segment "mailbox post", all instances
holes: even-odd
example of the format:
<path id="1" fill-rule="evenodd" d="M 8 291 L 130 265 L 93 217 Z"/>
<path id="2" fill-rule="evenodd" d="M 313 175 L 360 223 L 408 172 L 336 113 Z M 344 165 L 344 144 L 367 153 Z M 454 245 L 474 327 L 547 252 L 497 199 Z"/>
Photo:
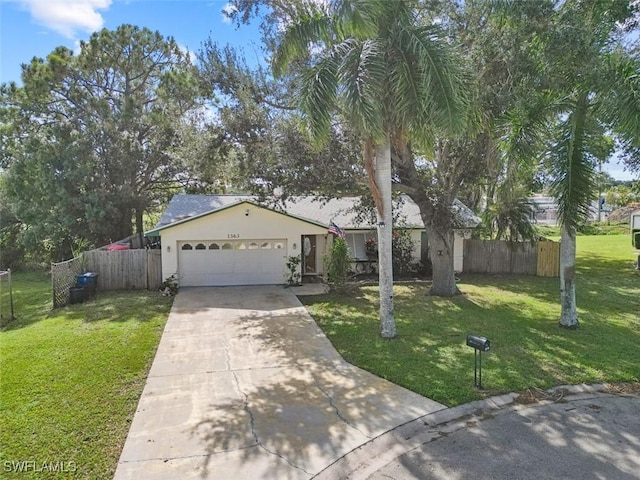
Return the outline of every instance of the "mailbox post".
<path id="1" fill-rule="evenodd" d="M 485 337 L 469 334 L 466 338 L 466 345 L 474 348 L 474 385 L 480 389 L 482 389 L 482 352 L 490 351 L 490 341 Z"/>

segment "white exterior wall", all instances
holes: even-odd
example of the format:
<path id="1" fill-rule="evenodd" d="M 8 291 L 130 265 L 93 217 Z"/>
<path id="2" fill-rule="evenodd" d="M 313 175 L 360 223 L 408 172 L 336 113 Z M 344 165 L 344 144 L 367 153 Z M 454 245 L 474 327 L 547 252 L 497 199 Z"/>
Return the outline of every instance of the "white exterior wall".
<path id="1" fill-rule="evenodd" d="M 421 234 L 422 230 L 412 230 L 410 234 L 411 241 L 412 241 L 414 246 L 413 251 L 413 259 L 417 262 L 421 260 L 421 239 L 422 235 Z"/>
<path id="2" fill-rule="evenodd" d="M 318 226 L 250 204 L 240 204 L 233 207 L 173 226 L 160 231 L 162 247 L 162 274 L 164 279 L 179 271 L 178 258 L 179 247 L 178 242 L 183 241 L 241 239 L 254 240 L 267 239 L 286 239 L 287 247 L 283 254 L 283 284 L 286 278 L 285 274 L 286 270 L 285 265 L 288 257 L 299 255 L 301 251 L 301 235 L 326 235 L 327 231 L 324 227 Z M 319 258 L 318 267 L 319 272 L 323 270 L 322 256 L 324 243 L 318 239 L 317 250 Z"/>
<path id="3" fill-rule="evenodd" d="M 454 236 L 454 271 L 458 273 L 463 272 L 464 241 L 465 238 L 470 237 L 470 232 L 459 231 L 455 231 Z"/>
<path id="4" fill-rule="evenodd" d="M 463 268 L 464 238 L 469 238 L 471 234 L 471 231 L 456 230 L 454 233 L 454 250 L 453 254 L 454 270 L 456 272 L 462 272 Z M 415 246 L 413 254 L 416 261 L 421 260 L 421 230 L 415 230 L 410 234 Z"/>

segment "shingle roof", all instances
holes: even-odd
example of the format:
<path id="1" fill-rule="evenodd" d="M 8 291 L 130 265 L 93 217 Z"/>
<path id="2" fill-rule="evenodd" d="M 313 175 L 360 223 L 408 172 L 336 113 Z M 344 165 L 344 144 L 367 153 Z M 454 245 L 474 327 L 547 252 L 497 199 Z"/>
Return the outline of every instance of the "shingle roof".
<path id="1" fill-rule="evenodd" d="M 332 199 L 325 199 L 315 196 L 304 196 L 290 197 L 284 202 L 277 203 L 273 201 L 266 203 L 260 203 L 258 197 L 249 195 L 207 195 L 177 194 L 171 200 L 156 227 L 153 231 L 165 228 L 169 225 L 207 214 L 245 202 L 252 203 L 315 223 L 327 226 L 332 222 L 344 229 L 370 229 L 376 225 L 358 214 L 357 208 L 360 202 L 360 197 L 347 197 Z M 407 227 L 423 228 L 423 224 L 418 207 L 410 198 L 403 196 L 401 215 Z M 474 228 L 481 220 L 467 207 L 456 199 L 453 205 L 457 215 L 457 222 L 461 228 Z"/>

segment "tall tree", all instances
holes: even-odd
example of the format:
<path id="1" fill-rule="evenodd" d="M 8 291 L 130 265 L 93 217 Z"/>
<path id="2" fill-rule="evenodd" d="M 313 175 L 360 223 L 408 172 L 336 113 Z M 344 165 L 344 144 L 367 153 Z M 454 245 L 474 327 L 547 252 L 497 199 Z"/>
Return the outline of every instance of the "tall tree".
<path id="1" fill-rule="evenodd" d="M 590 204 L 596 194 L 594 165 L 599 161 L 601 139 L 607 129 L 637 145 L 640 140 L 640 64 L 637 57 L 624 50 L 622 43 L 623 33 L 621 26 L 631 22 L 638 13 L 630 2 L 623 0 L 596 0 L 587 3 L 577 0 L 557 1 L 548 35 L 541 38 L 545 47 L 547 74 L 553 78 L 552 90 L 557 96 L 555 139 L 551 149 L 554 171 L 552 190 L 558 204 L 558 214 L 562 229 L 560 264 L 561 326 L 575 329 L 579 324 L 576 302 L 576 275 L 575 266 L 577 226 L 587 218 Z"/>
<path id="2" fill-rule="evenodd" d="M 10 203 L 5 200 L 3 175 L 0 169 L 0 270 L 5 270 L 8 268 L 15 268 L 19 266 L 24 254 L 24 246 L 21 238 L 23 231 L 22 224 L 15 216 L 12 210 Z"/>
<path id="3" fill-rule="evenodd" d="M 57 48 L 45 60 L 36 58 L 28 65 L 23 66 L 23 87 L 3 85 L 3 108 L 12 112 L 11 129 L 3 131 L 8 147 L 3 153 L 7 165 L 6 188 L 10 200 L 16 204 L 16 215 L 27 224 L 39 242 L 51 237 L 54 230 L 60 243 L 69 243 L 70 238 L 80 236 L 99 244 L 125 237 L 133 233 L 133 224 L 141 233 L 144 212 L 163 200 L 178 183 L 178 175 L 182 168 L 167 153 L 179 140 L 180 125 L 186 114 L 198 107 L 199 84 L 188 54 L 180 49 L 174 40 L 148 30 L 124 24 L 114 31 L 104 30 L 93 34 L 88 42 L 82 42 L 77 56 L 64 47 Z"/>
<path id="4" fill-rule="evenodd" d="M 533 236 L 534 230 L 529 220 L 527 199 L 534 188 L 539 161 L 542 156 L 547 118 L 543 113 L 549 102 L 544 78 L 540 73 L 538 39 L 540 34 L 548 29 L 549 17 L 553 10 L 553 0 L 496 2 L 484 0 L 469 0 L 462 2 L 444 2 L 443 17 L 451 36 L 460 40 L 463 47 L 461 51 L 470 69 L 476 73 L 472 79 L 480 119 L 478 129 L 468 129 L 462 140 L 456 142 L 454 154 L 475 166 L 473 180 L 465 182 L 460 189 L 459 198 L 476 211 L 484 211 L 484 232 L 493 237 L 525 238 Z"/>
<path id="5" fill-rule="evenodd" d="M 310 60 L 303 72 L 300 93 L 300 106 L 309 134 L 321 144 L 330 127 L 333 113 L 338 109 L 364 138 L 364 162 L 376 208 L 377 218 L 381 334 L 384 339 L 397 336 L 393 311 L 392 240 L 392 149 L 406 152 L 410 139 L 417 144 L 428 145 L 438 131 L 459 130 L 465 122 L 465 101 L 456 64 L 447 44 L 440 39 L 437 28 L 428 24 L 420 14 L 417 1 L 391 2 L 383 0 L 352 1 L 339 0 L 323 8 L 313 2 L 299 7 L 295 12 L 291 24 L 287 25 L 274 60 L 275 74 L 281 74 L 292 61 Z"/>
<path id="6" fill-rule="evenodd" d="M 282 201 L 291 195 L 311 193 L 324 196 L 355 195 L 362 193 L 363 168 L 358 160 L 358 136 L 341 122 L 335 122 L 328 133 L 328 139 L 321 149 L 314 148 L 307 137 L 300 132 L 298 115 L 295 109 L 295 76 L 275 79 L 260 65 L 248 66 L 241 53 L 229 46 L 221 47 L 210 38 L 198 53 L 199 67 L 204 83 L 210 88 L 209 97 L 213 99 L 213 107 L 218 113 L 214 120 L 215 124 L 224 134 L 219 139 L 225 155 L 235 163 L 240 181 L 239 187 L 257 194 L 267 194 L 279 187 L 282 191 Z"/>

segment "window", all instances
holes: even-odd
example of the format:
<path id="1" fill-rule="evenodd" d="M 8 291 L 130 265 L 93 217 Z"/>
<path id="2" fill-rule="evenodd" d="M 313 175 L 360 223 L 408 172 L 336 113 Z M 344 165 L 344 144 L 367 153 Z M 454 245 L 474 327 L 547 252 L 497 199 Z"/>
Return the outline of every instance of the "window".
<path id="1" fill-rule="evenodd" d="M 191 245 L 187 243 L 188 244 L 184 244 L 181 248 L 183 250 L 192 250 L 192 246 Z"/>
<path id="2" fill-rule="evenodd" d="M 238 250 L 242 250 L 246 249 L 246 244 L 243 242 L 237 242 L 235 246 L 235 249 Z"/>
<path id="3" fill-rule="evenodd" d="M 269 242 L 263 242 L 261 245 L 261 249 L 271 249 L 271 243 Z"/>
<path id="4" fill-rule="evenodd" d="M 206 250 L 206 246 L 204 244 L 200 243 L 196 245 L 195 249 L 198 250 Z"/>
<path id="5" fill-rule="evenodd" d="M 355 259 L 360 260 L 367 260 L 366 247 L 365 247 L 367 239 L 375 239 L 376 237 L 374 233 L 368 232 L 361 233 L 347 233 L 345 241 L 346 241 L 349 251 L 350 256 Z"/>
<path id="6" fill-rule="evenodd" d="M 274 244 L 274 248 L 277 249 L 282 249 L 284 248 L 284 244 L 281 242 L 275 242 Z"/>
<path id="7" fill-rule="evenodd" d="M 209 249 L 212 250 L 219 250 L 220 248 L 220 247 L 217 243 L 213 243 L 209 245 Z"/>
<path id="8" fill-rule="evenodd" d="M 226 243 L 222 245 L 222 250 L 232 250 L 233 248 L 231 244 L 232 243 Z"/>
<path id="9" fill-rule="evenodd" d="M 248 247 L 248 249 L 252 250 L 259 249 L 259 245 L 255 242 L 251 242 Z"/>

